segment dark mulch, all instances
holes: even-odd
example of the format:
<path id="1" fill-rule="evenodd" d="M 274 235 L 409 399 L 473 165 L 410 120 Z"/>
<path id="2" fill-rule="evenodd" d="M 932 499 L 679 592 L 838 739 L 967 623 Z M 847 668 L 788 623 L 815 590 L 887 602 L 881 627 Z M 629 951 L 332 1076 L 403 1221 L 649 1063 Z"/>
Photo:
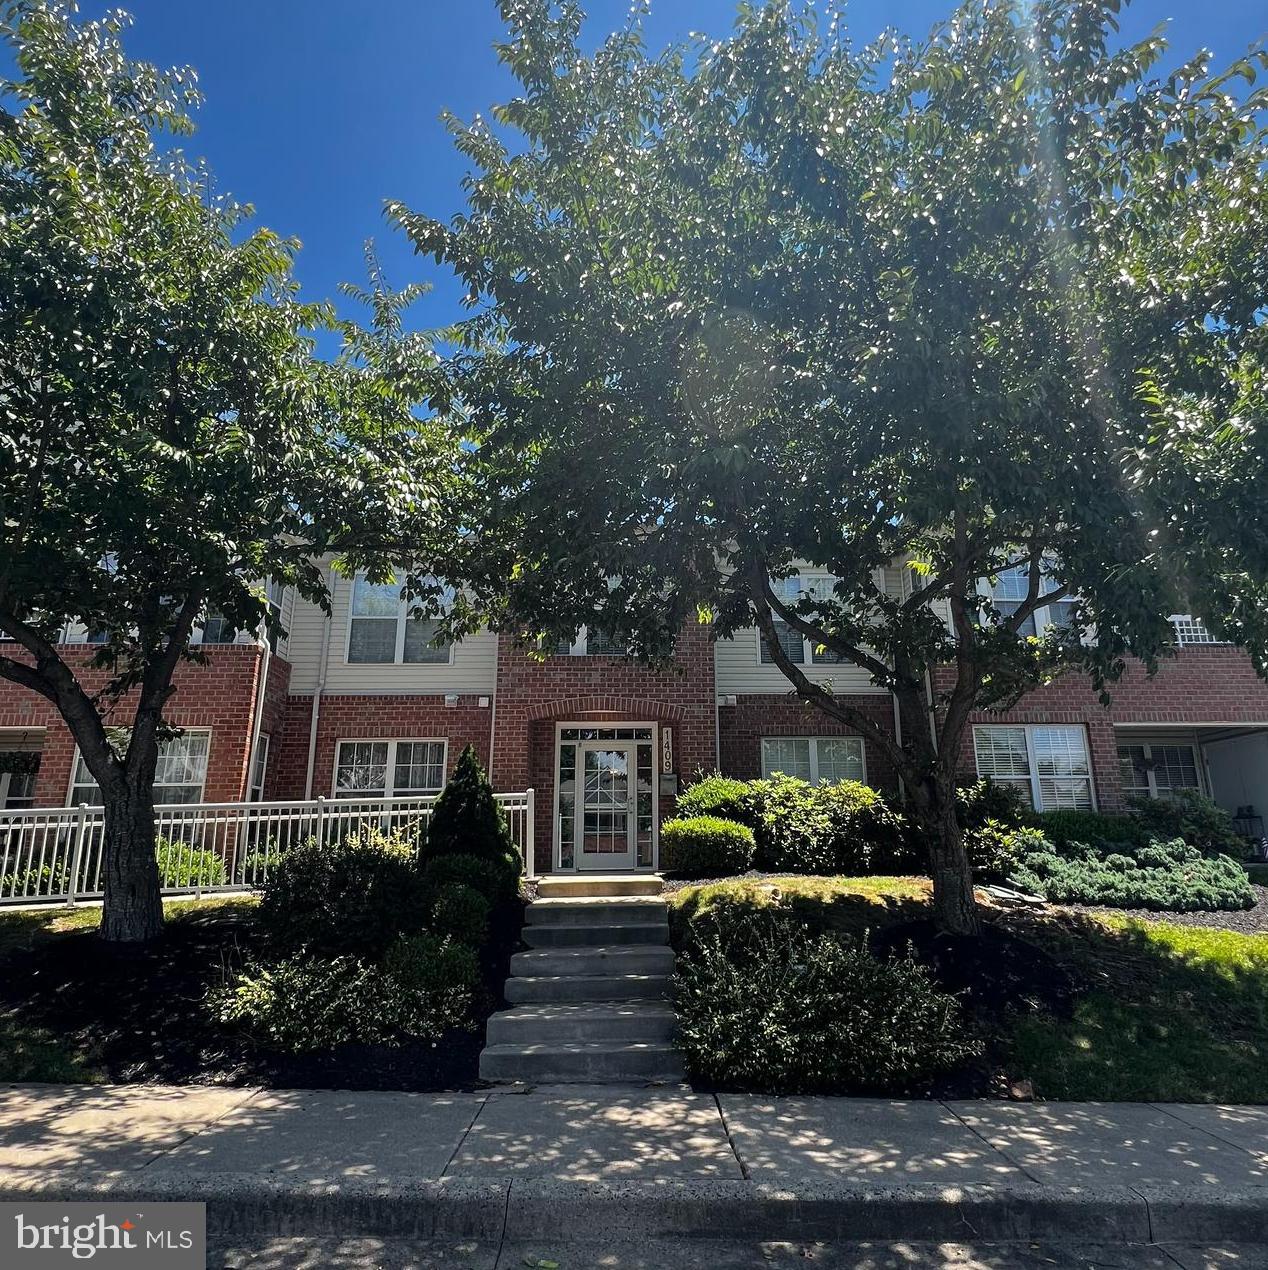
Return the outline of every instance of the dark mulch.
<path id="1" fill-rule="evenodd" d="M 260 1050 L 246 1036 L 217 1024 L 205 1006 L 209 990 L 226 985 L 263 947 L 251 906 L 227 905 L 183 913 L 168 923 L 161 939 L 140 948 L 119 948 L 102 943 L 91 930 L 51 935 L 0 959 L 0 1012 L 25 1026 L 46 1029 L 67 1048 L 81 1053 L 112 1083 L 205 1083 L 283 1087 L 418 1090 L 473 1088 L 478 1078 L 478 1057 L 484 1041 L 484 1018 L 498 1000 L 497 991 L 488 991 L 477 1030 L 451 1032 L 434 1042 L 411 1042 L 397 1046 L 356 1044 L 313 1055 L 286 1055 Z M 500 989 L 513 941 L 487 954 L 484 967 L 490 987 Z"/>
<path id="2" fill-rule="evenodd" d="M 1228 911 L 1163 912 L 1149 910 L 1137 910 L 1085 905 L 1071 905 L 1063 906 L 1075 912 L 1094 914 L 1112 914 L 1146 920 L 1161 920 L 1173 925 L 1214 929 L 1254 935 L 1268 935 L 1268 887 L 1252 883 L 1257 902 L 1252 909 Z"/>

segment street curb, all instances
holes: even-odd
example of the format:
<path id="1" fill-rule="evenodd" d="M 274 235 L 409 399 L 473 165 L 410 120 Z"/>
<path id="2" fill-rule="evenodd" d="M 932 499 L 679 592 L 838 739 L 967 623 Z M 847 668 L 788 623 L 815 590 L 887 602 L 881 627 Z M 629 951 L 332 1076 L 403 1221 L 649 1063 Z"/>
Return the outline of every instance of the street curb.
<path id="1" fill-rule="evenodd" d="M 788 1178 L 779 1184 L 736 1180 L 592 1182 L 500 1176 L 423 1180 L 407 1177 L 348 1178 L 316 1182 L 273 1174 L 168 1172 L 152 1169 L 103 1173 L 0 1169 L 0 1201 L 206 1202 L 210 1235 L 458 1237 L 491 1241 L 557 1238 L 561 1235 L 622 1240 L 688 1236 L 707 1239 L 998 1242 L 1055 1240 L 1138 1244 L 1210 1240 L 1268 1244 L 1268 1190 L 1233 1192 L 1187 1187 L 1130 1187 L 1064 1188 L 1027 1184 L 916 1185 L 894 1186 L 825 1183 L 821 1178 Z"/>

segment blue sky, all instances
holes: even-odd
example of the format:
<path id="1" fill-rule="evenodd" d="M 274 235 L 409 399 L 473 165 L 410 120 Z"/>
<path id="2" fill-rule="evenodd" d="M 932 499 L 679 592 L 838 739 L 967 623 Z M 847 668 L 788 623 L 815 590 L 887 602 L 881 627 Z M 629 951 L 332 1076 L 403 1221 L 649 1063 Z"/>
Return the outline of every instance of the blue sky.
<path id="1" fill-rule="evenodd" d="M 207 99 L 187 151 L 208 161 L 222 189 L 257 207 L 257 221 L 303 242 L 296 269 L 306 298 L 334 298 L 339 280 L 363 280 L 362 243 L 373 236 L 395 284 L 418 279 L 434 282 L 436 290 L 413 311 L 416 325 L 442 325 L 459 316 L 458 286 L 386 226 L 381 213 L 385 198 L 398 198 L 419 211 L 446 219 L 464 206 L 460 183 L 466 167 L 437 116 L 445 108 L 466 119 L 509 95 L 511 84 L 490 46 L 503 35 L 493 0 L 366 0 L 354 5 L 316 0 L 81 0 L 82 15 L 93 18 L 117 4 L 135 15 L 127 46 L 133 55 L 163 64 L 195 66 Z M 1262 0 L 1135 0 L 1124 16 L 1124 35 L 1136 37 L 1168 18 L 1174 62 L 1205 46 L 1227 63 L 1268 30 L 1268 8 Z M 655 48 L 693 32 L 724 35 L 734 19 L 735 0 L 654 0 L 646 34 Z M 852 0 L 849 26 L 857 43 L 872 39 L 885 25 L 919 36 L 953 7 L 950 0 Z M 588 0 L 590 42 L 625 24 L 629 0 Z"/>

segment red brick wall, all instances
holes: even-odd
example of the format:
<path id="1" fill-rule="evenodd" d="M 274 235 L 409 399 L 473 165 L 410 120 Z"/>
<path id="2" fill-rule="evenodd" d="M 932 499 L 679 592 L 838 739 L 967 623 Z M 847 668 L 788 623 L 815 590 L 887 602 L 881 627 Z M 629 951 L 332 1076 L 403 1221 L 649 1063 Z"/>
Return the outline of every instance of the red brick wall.
<path id="1" fill-rule="evenodd" d="M 698 771 L 715 767 L 714 708 L 715 702 L 713 644 L 707 628 L 693 624 L 680 637 L 674 668 L 656 671 L 618 657 L 557 655 L 536 662 L 503 637 L 499 644 L 496 730 L 493 759 L 493 783 L 498 790 L 512 791 L 532 786 L 536 793 L 535 842 L 538 868 L 550 868 L 553 835 L 552 817 L 555 786 L 555 724 L 564 721 L 616 723 L 648 722 L 673 728 L 674 768 L 683 783 Z M 673 795 L 660 799 L 661 818 L 673 814 Z"/>
<path id="2" fill-rule="evenodd" d="M 261 660 L 259 649 L 253 645 L 229 645 L 209 651 L 207 665 L 182 664 L 174 676 L 175 691 L 164 709 L 165 720 L 176 727 L 211 729 L 205 797 L 206 801 L 237 801 L 245 796 L 256 684 Z M 63 806 L 67 801 L 76 745 L 54 706 L 38 695 L 11 682 L 0 680 L 0 728 L 45 728 L 36 795 L 37 806 Z M 110 672 L 90 666 L 92 651 L 86 648 L 80 655 L 68 654 L 81 682 L 91 692 L 105 685 Z M 108 722 L 121 726 L 128 724 L 135 706 L 135 694 L 128 694 L 117 704 Z M 6 656 L 21 657 L 23 651 L 15 644 L 3 645 Z M 273 665 L 287 665 L 276 658 Z"/>
<path id="3" fill-rule="evenodd" d="M 1013 710 L 997 713 L 975 712 L 974 723 L 1045 723 L 1082 724 L 1087 728 L 1098 807 L 1108 812 L 1122 809 L 1123 799 L 1117 756 L 1116 724 L 1155 724 L 1162 726 L 1229 724 L 1268 724 L 1268 685 L 1257 676 L 1247 655 L 1234 647 L 1194 647 L 1180 649 L 1175 657 L 1164 660 L 1153 678 L 1139 664 L 1130 665 L 1119 683 L 1110 686 L 1111 703 L 1104 708 L 1086 678 L 1069 674 L 1028 694 Z M 976 771 L 971 736 L 960 755 L 960 769 L 969 777 Z M 940 689 L 951 682 L 952 672 L 945 669 L 934 678 Z"/>
<path id="4" fill-rule="evenodd" d="M 312 797 L 331 795 L 337 741 L 365 739 L 448 739 L 447 763 L 450 774 L 465 744 L 472 743 L 487 766 L 492 709 L 479 706 L 477 695 L 462 694 L 456 707 L 446 707 L 443 695 L 327 695 L 321 697 Z M 278 739 L 269 796 L 298 799 L 304 796 L 313 696 L 290 696 Z"/>
<path id="5" fill-rule="evenodd" d="M 719 711 L 721 752 L 720 767 L 724 774 L 750 780 L 761 775 L 760 741 L 763 736 L 845 736 L 858 734 L 834 720 L 814 706 L 787 695 L 754 695 L 740 695 L 735 706 L 722 706 Z M 892 698 L 887 694 L 865 694 L 843 698 L 851 705 L 863 711 L 889 736 L 894 734 Z M 869 784 L 894 793 L 897 788 L 897 779 L 892 766 L 876 745 L 865 740 L 865 764 Z"/>

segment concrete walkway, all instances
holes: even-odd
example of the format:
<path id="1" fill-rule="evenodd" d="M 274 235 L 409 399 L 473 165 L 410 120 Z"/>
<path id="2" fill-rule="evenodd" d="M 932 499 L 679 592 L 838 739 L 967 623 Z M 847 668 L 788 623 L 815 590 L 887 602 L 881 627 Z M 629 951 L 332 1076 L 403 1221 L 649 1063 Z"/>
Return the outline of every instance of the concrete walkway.
<path id="1" fill-rule="evenodd" d="M 883 1101 L 696 1094 L 676 1088 L 540 1087 L 527 1092 L 415 1094 L 176 1087 L 2 1086 L 0 1090 L 0 1198 L 205 1198 L 211 1231 L 268 1236 L 456 1237 L 519 1248 L 561 1237 L 619 1240 L 654 1238 L 967 1241 L 1082 1240 L 1116 1246 L 1208 1242 L 1268 1246 L 1268 1108 L 1175 1105 Z"/>

